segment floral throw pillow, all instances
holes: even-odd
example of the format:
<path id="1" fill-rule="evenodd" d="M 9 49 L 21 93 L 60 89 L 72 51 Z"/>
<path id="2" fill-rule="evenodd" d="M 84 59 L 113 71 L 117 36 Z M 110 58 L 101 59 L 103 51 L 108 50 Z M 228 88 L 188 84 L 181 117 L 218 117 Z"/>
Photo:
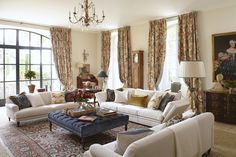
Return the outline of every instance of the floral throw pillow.
<path id="1" fill-rule="evenodd" d="M 64 92 L 52 92 L 51 95 L 51 100 L 52 104 L 56 104 L 65 103 L 65 96 Z"/>

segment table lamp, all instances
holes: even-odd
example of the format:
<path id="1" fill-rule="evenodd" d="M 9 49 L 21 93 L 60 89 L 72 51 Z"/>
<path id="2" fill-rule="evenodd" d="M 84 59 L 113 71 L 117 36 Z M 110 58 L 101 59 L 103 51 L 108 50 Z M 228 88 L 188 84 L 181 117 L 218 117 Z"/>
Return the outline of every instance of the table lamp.
<path id="1" fill-rule="evenodd" d="M 106 79 L 108 76 L 105 71 L 102 70 L 102 72 L 101 70 L 97 76 L 101 78 L 103 78 L 103 90 L 105 90 L 106 86 Z"/>
<path id="2" fill-rule="evenodd" d="M 196 80 L 195 81 L 200 78 L 202 78 L 206 77 L 205 69 L 204 67 L 204 63 L 201 61 L 182 61 L 181 60 L 180 65 L 179 77 L 184 78 L 188 78 L 190 82 L 189 82 L 188 86 L 190 93 L 190 100 L 192 110 L 193 108 L 193 100 L 195 100 L 194 93 L 194 91 L 198 88 L 198 84 L 196 84 L 197 86 L 195 89 L 193 86 L 193 79 L 196 78 Z M 199 106 L 195 106 L 197 111 L 198 113 L 199 111 Z"/>

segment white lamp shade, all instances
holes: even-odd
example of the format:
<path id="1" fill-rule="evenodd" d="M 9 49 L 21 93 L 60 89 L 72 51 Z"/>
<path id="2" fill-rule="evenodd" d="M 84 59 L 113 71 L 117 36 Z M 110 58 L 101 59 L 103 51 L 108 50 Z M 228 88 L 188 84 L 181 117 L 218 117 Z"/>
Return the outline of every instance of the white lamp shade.
<path id="1" fill-rule="evenodd" d="M 202 78 L 206 76 L 204 65 L 205 64 L 201 61 L 181 61 L 180 66 L 179 77 L 186 78 Z"/>

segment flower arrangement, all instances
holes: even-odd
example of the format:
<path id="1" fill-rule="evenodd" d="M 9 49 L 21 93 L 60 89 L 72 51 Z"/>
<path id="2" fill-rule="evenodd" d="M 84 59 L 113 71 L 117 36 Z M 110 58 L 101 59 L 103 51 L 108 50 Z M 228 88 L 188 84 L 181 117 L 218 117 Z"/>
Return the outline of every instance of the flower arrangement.
<path id="1" fill-rule="evenodd" d="M 73 98 L 74 100 L 74 102 L 79 102 L 77 103 L 82 102 L 88 102 L 89 99 L 93 98 L 93 95 L 91 93 L 81 90 L 77 91 L 79 92 L 74 92 L 70 94 L 70 98 Z"/>

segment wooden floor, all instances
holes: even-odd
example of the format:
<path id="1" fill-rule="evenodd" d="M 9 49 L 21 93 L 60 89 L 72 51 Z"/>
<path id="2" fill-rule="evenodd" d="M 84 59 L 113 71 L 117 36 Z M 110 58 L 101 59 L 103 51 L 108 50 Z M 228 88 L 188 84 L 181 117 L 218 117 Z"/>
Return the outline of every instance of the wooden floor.
<path id="1" fill-rule="evenodd" d="M 214 131 L 214 146 L 212 149 L 210 157 L 236 157 L 236 125 L 227 124 L 225 123 L 215 122 Z M 5 107 L 0 107 L 0 116 L 1 114 L 0 121 L 0 127 L 4 125 L 9 124 L 8 118 L 6 115 Z M 9 122 L 12 123 L 14 122 Z"/>

